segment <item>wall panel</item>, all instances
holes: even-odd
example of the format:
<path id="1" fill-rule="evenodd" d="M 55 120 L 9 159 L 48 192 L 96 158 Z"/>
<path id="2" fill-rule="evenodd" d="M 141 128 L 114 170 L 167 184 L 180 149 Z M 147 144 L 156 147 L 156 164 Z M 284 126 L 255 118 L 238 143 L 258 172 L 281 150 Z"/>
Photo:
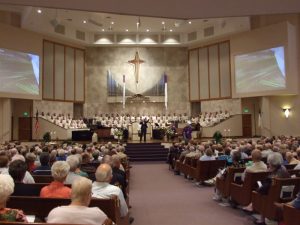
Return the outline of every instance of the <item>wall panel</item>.
<path id="1" fill-rule="evenodd" d="M 208 60 L 208 56 L 207 58 L 208 52 L 208 48 L 202 48 L 200 49 L 199 50 L 199 78 L 200 96 L 200 100 L 205 99 L 209 99 L 209 77 Z"/>
<path id="2" fill-rule="evenodd" d="M 53 43 L 45 42 L 44 45 L 44 58 L 43 63 L 44 61 L 43 74 L 43 98 L 46 99 L 53 99 L 54 97 L 54 82 L 53 84 L 54 78 L 54 45 Z"/>
<path id="3" fill-rule="evenodd" d="M 199 86 L 198 63 L 198 50 L 194 50 L 189 52 L 189 76 L 190 96 L 190 101 L 199 100 Z"/>
<path id="4" fill-rule="evenodd" d="M 222 98 L 231 96 L 231 86 L 230 67 L 230 58 L 229 43 L 227 42 L 219 45 L 219 49 L 220 69 L 220 82 L 221 88 L 220 86 L 221 96 Z"/>
<path id="5" fill-rule="evenodd" d="M 43 100 L 63 101 L 72 102 L 85 102 L 85 50 L 78 48 L 54 42 L 46 40 L 44 40 L 43 45 L 43 53 L 44 57 L 43 66 Z"/>
<path id="6" fill-rule="evenodd" d="M 222 42 L 205 46 L 195 49 L 189 49 L 189 83 L 190 101 L 194 101 L 213 100 L 218 99 L 231 98 L 232 89 L 231 86 L 231 72 L 230 49 L 230 43 L 231 42 L 227 41 Z M 198 62 L 195 62 L 196 58 L 196 50 L 198 54 Z M 198 71 L 198 77 L 196 76 Z M 197 84 L 194 82 L 198 82 Z"/>
<path id="7" fill-rule="evenodd" d="M 54 96 L 55 100 L 64 100 L 64 63 L 65 65 L 64 58 L 64 46 L 55 44 L 55 61 L 54 85 L 55 83 L 54 90 Z"/>
<path id="8" fill-rule="evenodd" d="M 218 50 L 218 46 L 216 45 L 214 45 L 209 47 L 209 54 L 208 58 L 209 62 L 209 74 L 210 78 L 209 80 L 210 94 L 210 98 L 216 99 L 220 97 L 220 93 L 219 76 L 219 69 Z"/>
<path id="9" fill-rule="evenodd" d="M 72 101 L 76 100 L 75 99 L 75 87 L 74 89 L 75 81 L 75 51 L 73 48 L 67 47 L 66 50 L 66 61 L 65 66 L 66 64 L 65 73 L 66 80 L 65 91 L 65 100 Z"/>
<path id="10" fill-rule="evenodd" d="M 78 50 L 76 50 L 76 54 L 75 59 L 76 60 L 75 65 L 75 101 L 84 101 L 84 88 L 85 84 L 84 75 L 84 51 Z"/>

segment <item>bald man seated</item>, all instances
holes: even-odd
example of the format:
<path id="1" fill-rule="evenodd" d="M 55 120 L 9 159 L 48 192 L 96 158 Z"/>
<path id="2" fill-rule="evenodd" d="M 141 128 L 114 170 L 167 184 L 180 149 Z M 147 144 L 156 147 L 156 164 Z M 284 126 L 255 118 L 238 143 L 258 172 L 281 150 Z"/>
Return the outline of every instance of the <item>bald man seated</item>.
<path id="1" fill-rule="evenodd" d="M 105 163 L 102 163 L 97 169 L 95 175 L 97 180 L 93 183 L 92 188 L 92 197 L 96 198 L 105 199 L 109 198 L 114 195 L 119 197 L 120 203 L 120 211 L 121 217 L 126 217 L 128 213 L 128 209 L 122 190 L 118 187 L 110 184 L 110 182 L 113 176 L 112 173 L 112 169 L 110 165 Z"/>

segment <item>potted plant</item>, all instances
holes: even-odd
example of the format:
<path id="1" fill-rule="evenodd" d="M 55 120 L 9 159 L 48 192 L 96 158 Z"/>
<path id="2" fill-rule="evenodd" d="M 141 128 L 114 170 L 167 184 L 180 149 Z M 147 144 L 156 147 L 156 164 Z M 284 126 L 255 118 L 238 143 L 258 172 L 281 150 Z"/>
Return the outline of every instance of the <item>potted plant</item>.
<path id="1" fill-rule="evenodd" d="M 217 144 L 221 143 L 221 141 L 223 137 L 222 133 L 220 131 L 216 131 L 213 135 L 213 137 L 215 141 L 216 145 Z"/>
<path id="2" fill-rule="evenodd" d="M 43 136 L 43 141 L 46 142 L 50 142 L 51 140 L 51 136 L 50 132 L 46 132 Z"/>

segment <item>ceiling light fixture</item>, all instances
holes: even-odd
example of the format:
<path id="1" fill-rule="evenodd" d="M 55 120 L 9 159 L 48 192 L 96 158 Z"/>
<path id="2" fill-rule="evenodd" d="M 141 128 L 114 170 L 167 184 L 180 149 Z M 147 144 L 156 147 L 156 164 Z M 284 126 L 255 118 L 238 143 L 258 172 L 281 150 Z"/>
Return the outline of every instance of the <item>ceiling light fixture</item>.
<path id="1" fill-rule="evenodd" d="M 43 10 L 39 9 L 38 8 L 37 13 L 41 14 L 43 12 L 41 11 Z"/>
<path id="2" fill-rule="evenodd" d="M 168 31 L 173 32 L 173 30 L 171 29 Z"/>
<path id="3" fill-rule="evenodd" d="M 149 32 L 151 30 L 147 29 L 146 32 Z"/>
<path id="4" fill-rule="evenodd" d="M 114 21 L 111 21 L 111 25 L 114 25 Z"/>
<path id="5" fill-rule="evenodd" d="M 105 30 L 106 29 L 102 29 L 103 33 Z"/>
<path id="6" fill-rule="evenodd" d="M 83 20 L 83 23 L 86 24 L 88 22 L 85 20 Z"/>
<path id="7" fill-rule="evenodd" d="M 128 32 L 130 30 L 127 29 L 124 31 Z"/>
<path id="8" fill-rule="evenodd" d="M 162 21 L 162 25 L 166 24 L 164 23 L 166 22 Z"/>
<path id="9" fill-rule="evenodd" d="M 192 21 L 188 21 L 188 24 L 192 24 Z"/>

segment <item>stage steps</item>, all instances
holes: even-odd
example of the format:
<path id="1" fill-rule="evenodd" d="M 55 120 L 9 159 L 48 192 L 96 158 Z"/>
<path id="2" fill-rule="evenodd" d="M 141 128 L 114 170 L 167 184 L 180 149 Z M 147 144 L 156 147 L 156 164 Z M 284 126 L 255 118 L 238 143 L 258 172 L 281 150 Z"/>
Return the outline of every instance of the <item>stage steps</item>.
<path id="1" fill-rule="evenodd" d="M 147 161 L 166 161 L 167 157 L 168 151 L 161 143 L 127 143 L 126 148 L 125 146 L 126 152 L 131 162 L 135 162 L 140 161 L 138 162 Z"/>

